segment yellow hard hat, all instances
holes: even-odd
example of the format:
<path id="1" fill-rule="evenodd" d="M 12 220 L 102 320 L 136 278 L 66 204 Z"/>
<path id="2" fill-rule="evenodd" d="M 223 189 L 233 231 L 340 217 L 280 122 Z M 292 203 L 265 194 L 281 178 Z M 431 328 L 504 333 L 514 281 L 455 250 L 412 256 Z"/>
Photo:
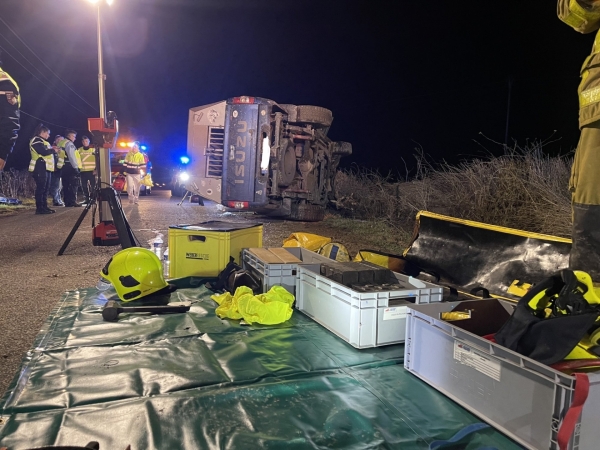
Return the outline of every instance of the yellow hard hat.
<path id="1" fill-rule="evenodd" d="M 169 285 L 165 280 L 163 274 L 163 270 L 161 262 L 155 253 L 147 249 L 138 247 L 132 247 L 120 251 L 113 256 L 101 271 L 101 276 L 113 285 L 120 299 L 125 302 L 131 301 L 155 294 L 169 293 L 176 289 L 173 285 Z"/>

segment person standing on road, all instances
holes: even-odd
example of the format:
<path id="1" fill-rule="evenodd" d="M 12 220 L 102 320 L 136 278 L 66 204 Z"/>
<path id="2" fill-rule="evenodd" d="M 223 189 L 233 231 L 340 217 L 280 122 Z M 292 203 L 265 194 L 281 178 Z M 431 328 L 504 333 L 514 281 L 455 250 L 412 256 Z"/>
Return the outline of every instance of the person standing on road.
<path id="1" fill-rule="evenodd" d="M 64 150 L 65 156 L 65 164 L 62 170 L 62 177 L 64 197 L 64 202 L 66 207 L 81 207 L 82 205 L 77 202 L 77 193 L 79 181 L 79 176 L 82 165 L 80 156 L 78 151 L 74 144 L 77 132 L 69 128 L 65 133 L 66 138 L 61 140 L 59 143 L 59 147 Z"/>
<path id="2" fill-rule="evenodd" d="M 591 54 L 586 59 L 581 70 L 581 82 L 578 89 L 579 99 L 579 125 L 581 133 L 572 168 L 569 186 L 572 196 L 572 244 L 568 268 L 587 272 L 595 282 L 600 282 L 600 233 L 597 228 L 600 221 L 600 180 L 598 176 L 598 167 L 600 167 L 600 31 L 596 35 Z M 600 0 L 558 0 L 558 18 L 579 32 L 586 34 L 600 29 Z"/>
<path id="3" fill-rule="evenodd" d="M 127 188 L 129 203 L 133 203 L 137 204 L 139 200 L 139 196 L 141 176 L 141 171 L 146 168 L 146 163 L 143 155 L 139 150 L 139 142 L 135 141 L 132 146 L 131 150 L 127 154 L 124 161 L 124 165 L 127 181 Z"/>
<path id="4" fill-rule="evenodd" d="M 47 140 L 50 134 L 50 130 L 41 123 L 36 129 L 34 136 L 30 141 L 30 147 L 31 159 L 28 171 L 31 172 L 36 185 L 35 195 L 36 205 L 36 210 L 35 214 L 50 214 L 56 212 L 48 207 L 47 202 L 48 192 L 52 173 L 54 170 L 54 155 L 57 150 L 51 146 Z"/>
<path id="5" fill-rule="evenodd" d="M 14 79 L 6 72 L 1 68 L 2 62 L 0 59 L 0 172 L 2 172 L 6 163 L 8 156 L 12 151 L 17 138 L 20 127 L 20 112 L 21 98 L 19 88 Z"/>
<path id="6" fill-rule="evenodd" d="M 91 200 L 95 188 L 96 162 L 95 151 L 94 147 L 90 147 L 90 139 L 86 136 L 82 136 L 82 146 L 78 150 L 81 160 L 82 165 L 81 170 L 81 176 L 82 188 L 85 198 L 85 204 L 88 204 Z"/>
<path id="7" fill-rule="evenodd" d="M 55 168 L 54 172 L 52 172 L 50 184 L 49 193 L 53 200 L 53 206 L 65 206 L 61 198 L 61 182 L 62 168 L 64 165 L 64 161 L 65 155 L 64 150 L 60 149 L 59 145 L 58 145 L 61 140 L 64 139 L 62 135 L 57 135 L 54 140 L 54 145 L 52 145 L 58 149 L 54 154 Z"/>

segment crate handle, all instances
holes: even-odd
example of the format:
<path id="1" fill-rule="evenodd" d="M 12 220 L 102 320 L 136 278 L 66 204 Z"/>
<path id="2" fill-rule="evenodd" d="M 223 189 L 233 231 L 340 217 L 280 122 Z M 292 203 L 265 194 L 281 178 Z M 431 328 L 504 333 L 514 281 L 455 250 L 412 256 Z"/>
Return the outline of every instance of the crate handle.
<path id="1" fill-rule="evenodd" d="M 189 241 L 196 241 L 205 242 L 206 240 L 206 236 L 200 235 L 189 235 L 188 238 Z"/>
<path id="2" fill-rule="evenodd" d="M 586 373 L 575 373 L 574 375 L 576 379 L 575 386 L 575 390 L 572 402 L 567 412 L 564 417 L 558 432 L 557 439 L 560 450 L 567 450 L 569 442 L 574 432 L 589 392 L 589 379 Z"/>

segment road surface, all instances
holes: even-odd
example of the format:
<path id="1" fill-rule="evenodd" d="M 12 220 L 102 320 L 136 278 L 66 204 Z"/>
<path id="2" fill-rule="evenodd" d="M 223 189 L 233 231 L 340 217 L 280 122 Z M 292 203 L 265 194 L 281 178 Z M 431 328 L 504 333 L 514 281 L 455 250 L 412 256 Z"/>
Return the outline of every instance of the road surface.
<path id="1" fill-rule="evenodd" d="M 92 245 L 91 210 L 86 216 L 63 255 L 56 255 L 84 208 L 57 208 L 54 215 L 35 215 L 33 209 L 10 216 L 0 216 L 0 328 L 2 335 L 0 342 L 0 394 L 3 394 L 18 369 L 24 354 L 31 346 L 44 321 L 65 291 L 95 286 L 99 278 L 99 272 L 114 253 L 120 250 L 120 246 L 96 247 Z M 130 205 L 125 195 L 123 206 L 124 211 L 134 233 L 143 246 L 147 246 L 147 241 L 156 236 L 155 230 L 163 233 L 166 246 L 168 225 L 200 223 L 209 220 L 224 220 L 234 222 L 259 222 L 259 218 L 253 215 L 224 213 L 211 203 L 204 207 L 186 202 L 178 206 L 179 199 L 170 197 L 170 191 L 153 190 L 152 195 L 140 197 L 139 205 Z M 268 223 L 260 219 L 265 225 L 265 236 L 270 225 L 276 226 L 277 221 Z M 281 237 L 277 236 L 270 246 L 281 246 Z"/>

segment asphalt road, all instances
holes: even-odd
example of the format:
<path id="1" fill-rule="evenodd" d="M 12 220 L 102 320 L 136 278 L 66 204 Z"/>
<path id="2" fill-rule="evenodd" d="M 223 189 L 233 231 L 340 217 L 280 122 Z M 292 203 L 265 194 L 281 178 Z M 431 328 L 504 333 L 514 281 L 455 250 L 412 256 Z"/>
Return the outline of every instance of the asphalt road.
<path id="1" fill-rule="evenodd" d="M 35 215 L 33 209 L 10 216 L 0 216 L 0 393 L 4 393 L 19 367 L 23 357 L 32 344 L 43 323 L 64 292 L 95 286 L 99 278 L 99 272 L 113 254 L 120 250 L 120 246 L 96 247 L 92 245 L 91 210 L 86 216 L 63 255 L 56 255 L 82 212 L 83 208 L 63 208 L 51 215 Z M 143 246 L 159 232 L 163 233 L 166 246 L 168 226 L 179 224 L 192 224 L 210 220 L 224 220 L 234 222 L 264 222 L 263 245 L 281 246 L 282 238 L 288 235 L 290 230 L 301 228 L 299 224 L 282 221 L 269 221 L 246 214 L 233 214 L 221 211 L 213 203 L 203 207 L 187 202 L 178 207 L 179 199 L 170 197 L 170 191 L 153 190 L 152 195 L 140 198 L 138 206 L 129 204 L 125 196 L 123 209 L 134 233 Z"/>

